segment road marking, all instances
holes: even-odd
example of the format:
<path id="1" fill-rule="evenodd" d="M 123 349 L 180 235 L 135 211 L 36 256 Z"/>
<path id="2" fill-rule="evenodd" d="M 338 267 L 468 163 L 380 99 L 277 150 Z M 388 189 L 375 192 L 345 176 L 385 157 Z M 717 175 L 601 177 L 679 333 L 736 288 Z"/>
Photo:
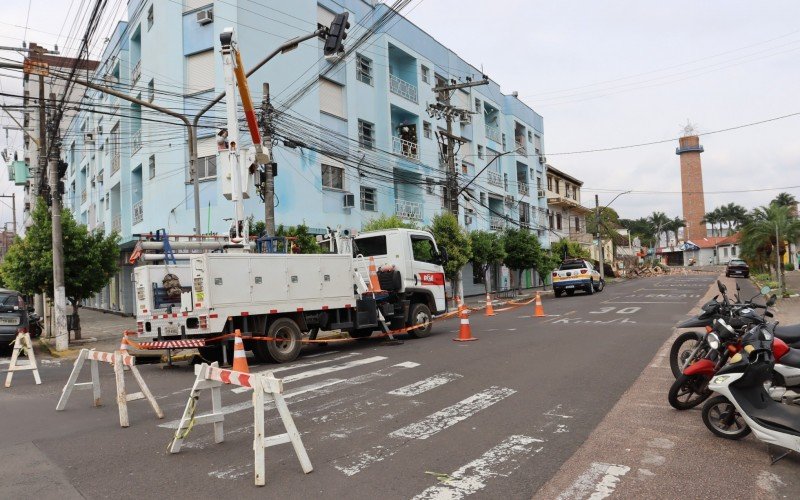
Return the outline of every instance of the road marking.
<path id="1" fill-rule="evenodd" d="M 264 370 L 256 373 L 272 372 L 272 373 L 322 364 L 327 363 L 360 355 L 360 353 L 349 353 L 335 358 L 316 360 L 268 370 Z M 234 393 L 244 393 L 252 390 L 251 388 L 245 387 L 236 387 L 230 391 Z M 294 380 L 299 380 L 299 378 L 291 379 L 296 375 L 292 375 L 284 378 L 284 382 L 288 382 Z M 328 373 L 347 368 L 336 368 L 323 373 Z M 368 360 L 362 359 L 351 362 L 349 363 L 363 362 Z M 334 368 L 344 366 L 346 364 L 333 366 L 328 368 Z M 321 370 L 320 369 L 307 372 L 303 372 L 297 375 Z M 379 359 L 367 358 L 376 361 Z M 299 377 L 303 379 L 308 377 Z"/>
<path id="2" fill-rule="evenodd" d="M 407 368 L 413 368 L 421 365 L 418 363 L 407 361 L 408 362 L 404 362 L 393 365 L 393 366 Z"/>
<path id="3" fill-rule="evenodd" d="M 493 386 L 432 414 L 418 421 L 392 432 L 387 436 L 407 440 L 416 439 L 424 440 L 466 419 L 515 393 L 513 389 L 497 387 Z M 368 451 L 361 453 L 346 464 L 338 465 L 334 463 L 334 467 L 348 476 L 353 476 L 373 464 L 384 460 L 394 455 L 405 443 L 405 440 L 390 447 L 377 445 Z"/>
<path id="4" fill-rule="evenodd" d="M 388 392 L 388 394 L 409 397 L 416 396 L 452 381 L 463 377 L 460 374 L 444 372 L 405 386 Z"/>
<path id="5" fill-rule="evenodd" d="M 514 435 L 506 438 L 503 442 L 484 453 L 481 457 L 466 464 L 451 474 L 449 478 L 439 484 L 428 488 L 413 498 L 417 500 L 450 499 L 459 499 L 478 492 L 487 486 L 488 480 L 498 477 L 508 477 L 521 465 L 521 461 L 532 452 L 539 453 L 544 447 L 533 449 L 535 443 L 542 443 L 542 440 L 522 435 Z"/>
<path id="6" fill-rule="evenodd" d="M 603 303 L 626 304 L 683 304 L 683 301 L 617 301 L 613 299 L 603 302 Z"/>
<path id="7" fill-rule="evenodd" d="M 575 500 L 587 498 L 591 500 L 599 500 L 611 496 L 620 480 L 631 469 L 628 466 L 594 462 L 590 466 L 571 486 L 557 497 L 557 500 Z"/>

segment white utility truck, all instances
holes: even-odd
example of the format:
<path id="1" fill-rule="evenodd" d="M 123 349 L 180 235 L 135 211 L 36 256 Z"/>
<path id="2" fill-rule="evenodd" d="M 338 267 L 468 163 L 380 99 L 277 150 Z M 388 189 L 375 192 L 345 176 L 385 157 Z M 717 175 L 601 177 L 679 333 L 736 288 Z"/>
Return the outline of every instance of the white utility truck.
<path id="1" fill-rule="evenodd" d="M 240 329 L 246 349 L 252 350 L 259 360 L 281 362 L 293 361 L 299 354 L 303 335 L 314 340 L 318 331 L 341 330 L 356 338 L 369 337 L 375 330 L 396 329 L 429 322 L 434 315 L 445 312 L 445 278 L 442 264 L 447 260 L 429 232 L 407 229 L 392 229 L 342 237 L 332 231 L 327 248 L 336 253 L 318 254 L 256 253 L 244 251 L 238 244 L 221 252 L 176 254 L 176 258 L 188 259 L 188 263 L 139 265 L 134 270 L 138 339 L 145 341 L 204 339 L 218 337 Z M 204 357 L 214 360 L 222 360 L 222 341 L 199 347 Z M 369 277 L 370 257 L 375 261 L 381 292 L 371 290 Z M 163 284 L 168 274 L 177 277 L 179 292 L 173 293 Z M 408 332 L 415 337 L 429 336 L 432 327 L 428 325 Z M 247 340 L 251 337 L 270 337 L 271 341 Z M 171 244 L 180 249 L 180 241 Z M 173 290 L 177 284 L 168 280 Z"/>

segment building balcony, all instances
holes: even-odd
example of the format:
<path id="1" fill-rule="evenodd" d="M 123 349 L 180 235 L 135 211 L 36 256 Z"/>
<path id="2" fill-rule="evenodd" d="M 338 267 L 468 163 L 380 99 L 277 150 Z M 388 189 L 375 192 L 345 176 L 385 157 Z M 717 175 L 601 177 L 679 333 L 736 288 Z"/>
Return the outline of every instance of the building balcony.
<path id="1" fill-rule="evenodd" d="M 488 184 L 503 188 L 503 179 L 502 175 L 498 172 L 490 170 L 487 170 Z"/>
<path id="2" fill-rule="evenodd" d="M 81 204 L 85 203 L 87 200 L 87 192 L 84 188 L 81 193 Z"/>
<path id="3" fill-rule="evenodd" d="M 485 130 L 487 139 L 493 140 L 494 142 L 499 143 L 502 141 L 502 134 L 499 127 L 492 126 L 487 124 L 485 127 Z"/>
<path id="4" fill-rule="evenodd" d="M 401 155 L 411 159 L 418 160 L 419 158 L 418 144 L 414 142 L 402 139 L 398 137 L 393 137 L 393 152 Z"/>
<path id="5" fill-rule="evenodd" d="M 131 143 L 131 155 L 135 154 L 142 146 L 142 133 L 141 128 L 132 134 Z"/>
<path id="6" fill-rule="evenodd" d="M 518 181 L 517 186 L 518 193 L 525 196 L 529 195 L 530 189 L 528 183 L 527 183 L 523 181 Z"/>
<path id="7" fill-rule="evenodd" d="M 116 152 L 115 151 L 112 155 L 111 164 L 111 173 L 112 175 L 118 171 L 119 171 L 120 167 L 120 155 Z"/>
<path id="8" fill-rule="evenodd" d="M 504 229 L 506 225 L 506 221 L 503 217 L 491 216 L 490 219 L 490 229 L 493 230 L 499 231 Z"/>
<path id="9" fill-rule="evenodd" d="M 131 86 L 135 85 L 140 78 L 141 76 L 141 61 L 138 61 L 132 69 L 131 72 Z"/>
<path id="10" fill-rule="evenodd" d="M 516 152 L 521 155 L 527 155 L 527 150 L 525 145 L 524 142 L 516 141 L 515 142 Z"/>
<path id="11" fill-rule="evenodd" d="M 422 220 L 422 203 L 398 199 L 395 206 L 395 214 L 400 218 L 412 220 Z"/>
<path id="12" fill-rule="evenodd" d="M 556 206 L 564 208 L 578 214 L 583 213 L 592 213 L 592 209 L 582 206 L 578 201 L 556 193 L 548 192 L 546 197 L 547 197 L 547 206 Z"/>
<path id="13" fill-rule="evenodd" d="M 112 231 L 121 232 L 121 215 L 116 215 L 112 220 L 112 225 L 111 227 Z"/>
<path id="14" fill-rule="evenodd" d="M 390 75 L 389 79 L 390 81 L 390 91 L 395 94 L 400 96 L 414 103 L 418 103 L 418 91 L 417 86 L 407 82 L 394 75 Z"/>
<path id="15" fill-rule="evenodd" d="M 135 225 L 143 221 L 143 205 L 141 200 L 133 204 L 132 211 L 132 225 Z"/>

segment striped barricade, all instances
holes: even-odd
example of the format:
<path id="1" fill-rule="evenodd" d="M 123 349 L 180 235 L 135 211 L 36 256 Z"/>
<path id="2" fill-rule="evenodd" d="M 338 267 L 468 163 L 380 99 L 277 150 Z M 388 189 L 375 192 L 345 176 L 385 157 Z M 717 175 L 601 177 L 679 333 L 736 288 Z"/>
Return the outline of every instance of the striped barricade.
<path id="1" fill-rule="evenodd" d="M 193 385 L 183 414 L 175 434 L 169 446 L 170 453 L 178 453 L 184 440 L 195 425 L 212 423 L 214 427 L 214 439 L 216 444 L 224 441 L 223 423 L 224 419 L 220 388 L 224 385 L 234 385 L 253 389 L 254 427 L 254 437 L 253 441 L 255 484 L 262 487 L 265 483 L 265 448 L 291 442 L 304 473 L 310 473 L 313 468 L 283 396 L 283 383 L 269 372 L 265 373 L 252 374 L 219 368 L 217 363 L 210 364 L 205 363 L 195 366 L 196 379 Z M 264 405 L 267 398 L 274 402 L 286 432 L 278 435 L 264 436 Z M 211 413 L 196 415 L 200 392 L 205 389 L 211 389 Z"/>
<path id="2" fill-rule="evenodd" d="M 101 406 L 101 390 L 98 365 L 99 362 L 111 364 L 114 370 L 117 393 L 117 400 L 121 427 L 129 427 L 129 421 L 127 407 L 127 402 L 143 399 L 147 399 L 159 419 L 163 417 L 163 413 L 135 365 L 135 358 L 120 351 L 110 353 L 86 349 L 82 349 L 77 358 L 67 382 L 62 390 L 62 394 L 55 410 L 60 411 L 64 410 L 73 389 L 93 389 L 93 403 L 94 407 Z M 125 367 L 129 368 L 140 388 L 140 392 L 126 394 L 124 372 Z M 81 383 L 77 382 L 81 370 L 86 359 L 91 362 L 91 381 Z"/>
<path id="3" fill-rule="evenodd" d="M 29 370 L 33 372 L 34 380 L 37 385 L 41 385 L 41 380 L 29 332 L 19 332 L 16 337 L 13 346 L 13 351 L 4 385 L 6 388 L 11 387 L 12 379 L 15 372 Z M 28 359 L 27 364 L 19 365 L 18 362 L 20 355 L 25 355 Z"/>
<path id="4" fill-rule="evenodd" d="M 187 340 L 178 340 L 158 341 L 134 343 L 130 341 L 127 341 L 138 349 L 147 350 L 181 349 L 187 349 L 203 347 L 207 344 L 204 339 L 189 339 Z"/>

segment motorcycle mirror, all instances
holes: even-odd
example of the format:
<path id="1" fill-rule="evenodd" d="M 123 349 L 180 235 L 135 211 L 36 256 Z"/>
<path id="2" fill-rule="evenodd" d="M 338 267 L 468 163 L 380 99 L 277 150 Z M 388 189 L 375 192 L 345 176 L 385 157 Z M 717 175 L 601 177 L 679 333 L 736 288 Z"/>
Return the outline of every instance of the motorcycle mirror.
<path id="1" fill-rule="evenodd" d="M 762 295 L 768 295 L 771 290 L 772 289 L 768 286 L 765 286 L 760 289 L 761 296 Z"/>
<path id="2" fill-rule="evenodd" d="M 766 304 L 769 307 L 773 306 L 776 302 L 777 301 L 777 297 L 774 293 L 769 299 Z"/>
<path id="3" fill-rule="evenodd" d="M 720 280 L 717 280 L 718 288 L 721 294 L 722 293 L 726 293 L 727 288 L 726 287 Z"/>

